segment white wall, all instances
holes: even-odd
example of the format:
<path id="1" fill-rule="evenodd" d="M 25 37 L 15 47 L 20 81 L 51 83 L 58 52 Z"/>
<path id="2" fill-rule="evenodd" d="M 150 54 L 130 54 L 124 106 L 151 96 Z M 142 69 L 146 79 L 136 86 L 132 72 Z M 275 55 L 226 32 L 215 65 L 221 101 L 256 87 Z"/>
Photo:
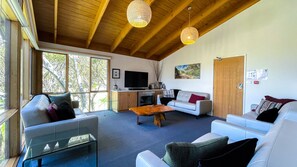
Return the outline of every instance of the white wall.
<path id="1" fill-rule="evenodd" d="M 112 68 L 116 68 L 120 69 L 120 79 L 111 79 L 111 90 L 113 87 L 114 83 L 116 83 L 118 85 L 120 89 L 124 89 L 124 72 L 125 70 L 129 71 L 133 71 L 148 72 L 149 76 L 148 81 L 149 84 L 156 81 L 156 78 L 154 70 L 154 63 L 159 63 L 156 61 L 148 60 L 144 59 L 131 57 L 127 56 L 119 55 L 113 55 L 111 61 L 111 71 L 112 69 Z"/>
<path id="2" fill-rule="evenodd" d="M 250 8 L 203 36 L 193 45 L 184 47 L 162 61 L 163 65 L 163 69 L 161 77 L 161 81 L 165 83 L 168 88 L 178 88 L 185 90 L 208 92 L 213 96 L 213 60 L 217 57 L 232 57 L 242 55 L 246 55 L 245 70 L 262 69 L 268 69 L 269 73 L 269 78 L 265 81 L 260 81 L 260 85 L 249 84 L 245 84 L 244 107 L 244 112 L 249 111 L 250 104 L 257 103 L 266 95 L 270 95 L 280 98 L 297 98 L 297 23 L 296 19 L 297 15 L 297 1 L 293 0 L 262 0 Z M 201 79 L 194 80 L 178 79 L 174 79 L 174 69 L 175 65 L 190 64 L 193 63 L 201 63 Z"/>

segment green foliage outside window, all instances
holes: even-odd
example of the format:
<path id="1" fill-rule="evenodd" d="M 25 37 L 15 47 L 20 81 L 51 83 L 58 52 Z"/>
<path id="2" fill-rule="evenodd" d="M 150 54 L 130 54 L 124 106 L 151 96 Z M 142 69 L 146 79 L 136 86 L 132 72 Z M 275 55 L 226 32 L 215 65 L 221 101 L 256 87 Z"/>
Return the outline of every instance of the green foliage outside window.
<path id="1" fill-rule="evenodd" d="M 108 74 L 108 60 L 86 57 L 88 56 L 69 55 L 68 76 L 66 76 L 66 55 L 53 53 L 47 53 L 43 52 L 43 92 L 58 93 L 64 92 L 67 90 L 66 85 L 66 77 L 68 77 L 68 89 L 72 95 L 72 100 L 78 100 L 80 104 L 80 108 L 83 112 L 103 110 L 108 109 L 108 98 L 107 94 Z"/>

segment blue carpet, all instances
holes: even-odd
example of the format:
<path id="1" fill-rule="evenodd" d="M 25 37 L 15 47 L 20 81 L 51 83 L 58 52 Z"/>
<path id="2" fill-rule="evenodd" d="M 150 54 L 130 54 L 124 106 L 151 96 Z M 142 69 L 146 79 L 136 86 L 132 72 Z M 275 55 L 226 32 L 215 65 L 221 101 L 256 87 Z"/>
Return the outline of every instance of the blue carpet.
<path id="1" fill-rule="evenodd" d="M 135 166 L 135 160 L 138 153 L 145 150 L 150 150 L 160 157 L 162 157 L 165 153 L 164 145 L 168 143 L 180 141 L 187 142 L 191 142 L 210 131 L 210 125 L 213 120 L 218 118 L 217 117 L 205 116 L 199 117 L 197 120 L 194 116 L 178 112 L 172 112 L 166 113 L 166 120 L 162 122 L 162 128 L 158 127 L 153 124 L 153 117 L 140 117 L 140 122 L 143 124 L 137 125 L 136 122 L 136 118 L 135 114 L 129 111 L 125 112 L 116 113 L 112 111 L 104 111 L 100 112 L 90 113 L 99 116 L 99 137 L 98 141 L 99 151 L 99 167 L 131 167 Z M 44 160 L 43 162 L 44 166 L 70 166 L 87 166 L 81 164 L 88 161 L 85 156 L 79 156 L 78 152 L 69 154 L 72 156 L 63 155 L 65 156 L 59 159 L 59 155 Z M 21 166 L 22 159 L 24 155 L 22 155 L 17 166 Z"/>

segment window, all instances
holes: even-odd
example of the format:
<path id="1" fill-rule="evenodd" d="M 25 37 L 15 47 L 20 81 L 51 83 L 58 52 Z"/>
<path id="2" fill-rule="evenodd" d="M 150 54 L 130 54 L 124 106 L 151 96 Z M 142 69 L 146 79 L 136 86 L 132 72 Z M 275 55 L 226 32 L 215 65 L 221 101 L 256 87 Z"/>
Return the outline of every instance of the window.
<path id="1" fill-rule="evenodd" d="M 7 111 L 8 107 L 9 93 L 9 73 L 10 65 L 9 67 L 10 61 L 9 62 L 10 43 L 10 23 L 5 17 L 1 9 L 0 11 L 0 115 Z M 8 157 L 8 142 L 7 137 L 8 135 L 7 124 L 8 123 L 4 122 L 0 123 L 0 166 L 4 166 L 3 165 Z"/>
<path id="2" fill-rule="evenodd" d="M 71 92 L 72 100 L 78 100 L 80 109 L 84 112 L 103 110 L 108 109 L 108 67 L 108 60 L 90 57 L 86 56 L 72 55 L 66 55 L 53 53 L 49 53 L 43 52 L 43 93 L 59 93 L 67 91 Z"/>
<path id="3" fill-rule="evenodd" d="M 42 68 L 43 66 L 42 73 L 42 90 L 43 92 L 52 93 L 61 93 L 66 91 L 66 55 L 54 53 L 43 52 L 43 63 Z"/>

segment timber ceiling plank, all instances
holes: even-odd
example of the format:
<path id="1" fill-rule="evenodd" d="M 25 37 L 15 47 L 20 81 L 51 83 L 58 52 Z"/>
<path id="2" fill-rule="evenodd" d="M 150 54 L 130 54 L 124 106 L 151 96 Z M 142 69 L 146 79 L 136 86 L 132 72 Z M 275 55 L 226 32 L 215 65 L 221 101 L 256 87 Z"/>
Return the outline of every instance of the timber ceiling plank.
<path id="1" fill-rule="evenodd" d="M 226 11 L 224 16 L 215 21 L 211 23 L 206 24 L 205 26 L 201 28 L 201 31 L 199 28 L 200 34 L 200 36 L 202 36 L 227 21 L 233 17 L 251 6 L 260 1 L 261 0 L 251 0 L 245 3 L 242 2 L 240 3 L 239 4 L 235 10 L 231 9 L 233 10 Z M 164 53 L 160 56 L 159 55 L 158 60 L 161 60 L 167 57 L 178 50 L 183 47 L 183 44 L 179 42 L 169 49 Z"/>
<path id="2" fill-rule="evenodd" d="M 93 23 L 90 29 L 90 30 L 87 41 L 86 46 L 86 48 L 88 48 L 93 38 L 99 24 L 108 5 L 110 0 L 102 0 L 101 2 L 95 18 Z"/>
<path id="3" fill-rule="evenodd" d="M 133 28 L 127 21 L 126 11 L 129 4 L 132 0 L 32 0 L 37 31 L 41 41 L 45 41 L 60 44 L 62 44 L 107 52 L 111 52 L 130 56 L 155 60 L 161 60 L 177 50 L 183 46 L 179 38 L 181 32 L 184 27 L 188 25 L 188 18 L 187 6 L 192 6 L 191 15 L 191 25 L 197 28 L 201 36 L 218 26 L 228 19 L 231 14 L 235 15 L 245 9 L 243 6 L 250 6 L 260 0 L 238 0 L 234 1 L 220 0 L 165 0 L 161 1 L 153 0 L 144 0 L 151 5 L 152 13 L 152 18 L 150 23 L 144 28 Z M 102 4 L 107 4 L 102 11 Z"/>
<path id="4" fill-rule="evenodd" d="M 218 1 L 212 4 L 207 7 L 202 11 L 196 15 L 191 19 L 191 26 L 195 25 L 196 24 L 213 12 L 225 4 L 229 0 L 220 0 L 222 1 Z M 169 36 L 161 43 L 157 45 L 152 49 L 149 51 L 146 57 L 146 58 L 150 58 L 153 54 L 157 52 L 164 47 L 169 43 L 175 39 L 179 37 L 182 30 L 189 25 L 188 21 L 186 21 L 181 28 L 176 31 Z"/>
<path id="5" fill-rule="evenodd" d="M 159 24 L 148 34 L 140 41 L 136 43 L 134 47 L 132 49 L 130 54 L 132 55 L 136 53 L 140 48 L 154 36 L 164 27 L 176 16 L 185 8 L 192 3 L 193 0 L 184 0 L 186 1 L 181 1 L 169 14 L 165 16 Z"/>
<path id="6" fill-rule="evenodd" d="M 126 24 L 119 34 L 115 39 L 111 47 L 110 51 L 113 52 L 123 40 L 127 35 L 133 27 L 129 22 L 127 23 Z M 151 6 L 152 4 L 155 0 L 145 0 L 147 4 Z"/>

